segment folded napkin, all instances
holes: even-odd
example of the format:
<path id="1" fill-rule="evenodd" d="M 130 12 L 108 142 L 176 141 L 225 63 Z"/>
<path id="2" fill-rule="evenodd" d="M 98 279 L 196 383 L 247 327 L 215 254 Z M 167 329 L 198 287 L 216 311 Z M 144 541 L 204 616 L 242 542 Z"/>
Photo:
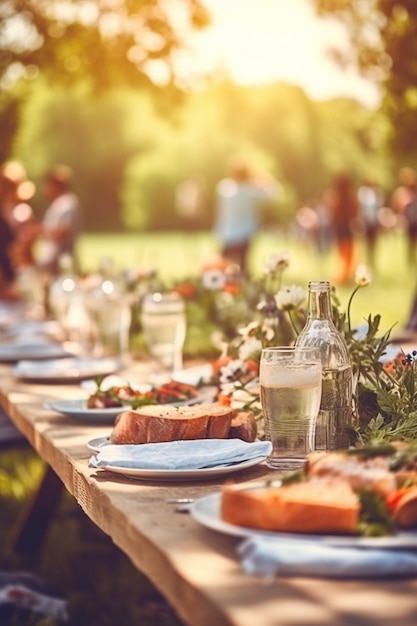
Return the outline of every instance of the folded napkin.
<path id="1" fill-rule="evenodd" d="M 272 452 L 272 443 L 263 441 L 250 443 L 237 439 L 205 439 L 203 440 L 188 440 L 159 443 L 154 443 L 135 445 L 105 445 L 96 456 L 92 456 L 89 463 L 90 467 L 114 466 L 128 468 L 167 470 L 188 470 L 214 467 L 237 463 L 257 458 L 264 458 Z"/>
<path id="2" fill-rule="evenodd" d="M 319 536 L 316 541 L 251 537 L 243 541 L 238 547 L 238 553 L 241 559 L 242 567 L 247 574 L 271 578 L 275 576 L 293 576 L 335 578 L 385 578 L 417 576 L 417 550 L 411 550 L 376 547 L 336 546 L 321 542 Z"/>

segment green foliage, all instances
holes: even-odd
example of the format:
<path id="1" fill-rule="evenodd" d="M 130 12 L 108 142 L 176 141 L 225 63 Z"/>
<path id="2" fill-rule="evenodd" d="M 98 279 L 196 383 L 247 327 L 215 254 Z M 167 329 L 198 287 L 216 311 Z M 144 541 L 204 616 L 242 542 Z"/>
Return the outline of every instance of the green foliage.
<path id="1" fill-rule="evenodd" d="M 383 496 L 370 490 L 361 489 L 358 494 L 360 499 L 361 509 L 360 513 L 359 530 L 360 535 L 365 536 L 385 536 L 393 533 L 393 521 Z"/>
<path id="2" fill-rule="evenodd" d="M 183 19 L 182 23 L 190 30 L 204 28 L 209 22 L 209 15 L 200 0 L 170 0 L 169 6 L 158 0 L 148 0 L 144 2 L 96 0 L 92 3 L 84 3 L 77 0 L 50 0 L 46 3 L 35 0 L 7 0 L 0 12 L 0 78 L 7 84 L 11 79 L 10 68 L 20 68 L 24 75 L 29 78 L 40 69 L 53 83 L 67 86 L 85 80 L 97 91 L 103 92 L 113 85 L 128 85 L 150 89 L 152 85 L 149 75 L 152 64 L 161 64 L 165 67 L 169 77 L 172 72 L 170 58 L 182 45 L 178 21 L 173 17 L 179 12 Z"/>
<path id="3" fill-rule="evenodd" d="M 352 47 L 346 51 L 338 48 L 333 51 L 334 57 L 343 66 L 355 64 L 362 73 L 382 86 L 384 95 L 383 108 L 390 122 L 390 143 L 398 155 L 408 160 L 416 158 L 416 147 L 413 138 L 417 128 L 416 116 L 417 106 L 417 69 L 415 61 L 417 53 L 417 4 L 412 0 L 368 0 L 364 2 L 346 2 L 346 0 L 312 0 L 320 16 L 337 18 L 346 26 Z"/>
<path id="4" fill-rule="evenodd" d="M 376 134 L 371 143 L 362 140 L 378 120 L 357 103 L 341 101 L 314 103 L 298 88 L 280 84 L 257 88 L 238 87 L 226 82 L 208 88 L 203 92 L 187 95 L 180 106 L 173 107 L 168 115 L 149 94 L 128 89 L 109 90 L 99 98 L 91 94 L 85 82 L 66 89 L 52 88 L 44 79 L 38 79 L 28 92 L 22 111 L 20 130 L 15 138 L 13 156 L 21 160 L 39 188 L 35 201 L 37 213 L 41 215 L 45 207 L 41 181 L 43 173 L 52 165 L 61 161 L 74 168 L 76 187 L 84 212 L 85 231 L 144 230 L 199 230 L 212 228 L 215 184 L 226 175 L 229 158 L 237 154 L 249 160 L 255 170 L 274 176 L 282 185 L 281 198 L 269 207 L 264 219 L 268 226 L 286 228 L 293 218 L 296 209 L 303 203 L 320 196 L 335 168 L 349 168 L 359 182 L 366 171 L 378 172 L 381 183 L 389 187 L 388 162 L 383 150 L 384 134 Z M 195 213 L 187 216 L 181 213 L 177 200 L 180 184 L 191 179 L 196 181 L 202 191 Z"/>

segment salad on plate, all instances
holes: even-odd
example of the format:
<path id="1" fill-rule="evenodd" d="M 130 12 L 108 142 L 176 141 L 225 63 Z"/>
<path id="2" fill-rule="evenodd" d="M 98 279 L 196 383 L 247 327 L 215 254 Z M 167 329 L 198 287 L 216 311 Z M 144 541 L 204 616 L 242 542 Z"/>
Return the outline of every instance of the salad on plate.
<path id="1" fill-rule="evenodd" d="M 200 392 L 198 388 L 189 384 L 172 380 L 164 383 L 158 386 L 151 386 L 147 389 L 133 387 L 129 384 L 121 384 L 112 386 L 105 388 L 101 388 L 101 379 L 96 379 L 97 389 L 91 393 L 87 399 L 87 409 L 101 409 L 119 407 L 128 407 L 134 410 L 139 407 L 151 404 L 191 404 L 200 400 Z"/>

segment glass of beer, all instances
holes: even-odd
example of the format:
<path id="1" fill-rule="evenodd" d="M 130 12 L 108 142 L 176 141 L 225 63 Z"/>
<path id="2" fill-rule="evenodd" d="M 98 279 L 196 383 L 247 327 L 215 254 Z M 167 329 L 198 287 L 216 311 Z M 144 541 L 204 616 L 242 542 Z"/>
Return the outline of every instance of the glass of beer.
<path id="1" fill-rule="evenodd" d="M 271 347 L 262 350 L 260 366 L 260 383 L 262 408 L 265 424 L 265 437 L 273 443 L 273 451 L 266 461 L 267 465 L 273 469 L 286 470 L 298 469 L 304 465 L 307 455 L 315 449 L 315 427 L 321 399 L 322 373 L 320 354 L 318 348 L 302 348 L 294 347 Z"/>

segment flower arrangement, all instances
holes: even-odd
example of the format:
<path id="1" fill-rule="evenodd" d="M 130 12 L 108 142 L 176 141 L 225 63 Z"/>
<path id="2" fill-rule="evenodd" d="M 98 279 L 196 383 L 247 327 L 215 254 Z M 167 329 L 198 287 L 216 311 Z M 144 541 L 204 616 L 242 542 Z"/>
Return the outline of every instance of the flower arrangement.
<path id="1" fill-rule="evenodd" d="M 217 331 L 214 335 L 214 344 L 220 355 L 214 364 L 214 376 L 219 389 L 219 400 L 237 408 L 252 409 L 259 422 L 259 433 L 264 432 L 258 385 L 259 363 L 262 348 L 274 345 L 289 345 L 294 342 L 306 319 L 306 291 L 300 286 L 283 284 L 284 274 L 289 265 L 289 255 L 284 252 L 270 256 L 265 264 L 263 277 L 257 281 L 249 281 L 240 276 L 236 268 L 227 264 L 206 268 L 199 285 L 192 284 L 193 296 L 206 311 Z M 366 267 L 362 265 L 356 269 L 355 287 L 349 299 L 347 309 L 343 310 L 334 288 L 332 292 L 333 321 L 344 336 L 349 349 L 355 383 L 353 410 L 355 427 L 351 439 L 365 445 L 385 441 L 417 439 L 417 350 L 410 354 L 403 354 L 400 349 L 393 360 L 386 362 L 391 330 L 380 335 L 381 315 L 369 316 L 363 328 L 353 328 L 351 321 L 351 306 L 356 293 L 371 283 L 371 277 Z"/>

